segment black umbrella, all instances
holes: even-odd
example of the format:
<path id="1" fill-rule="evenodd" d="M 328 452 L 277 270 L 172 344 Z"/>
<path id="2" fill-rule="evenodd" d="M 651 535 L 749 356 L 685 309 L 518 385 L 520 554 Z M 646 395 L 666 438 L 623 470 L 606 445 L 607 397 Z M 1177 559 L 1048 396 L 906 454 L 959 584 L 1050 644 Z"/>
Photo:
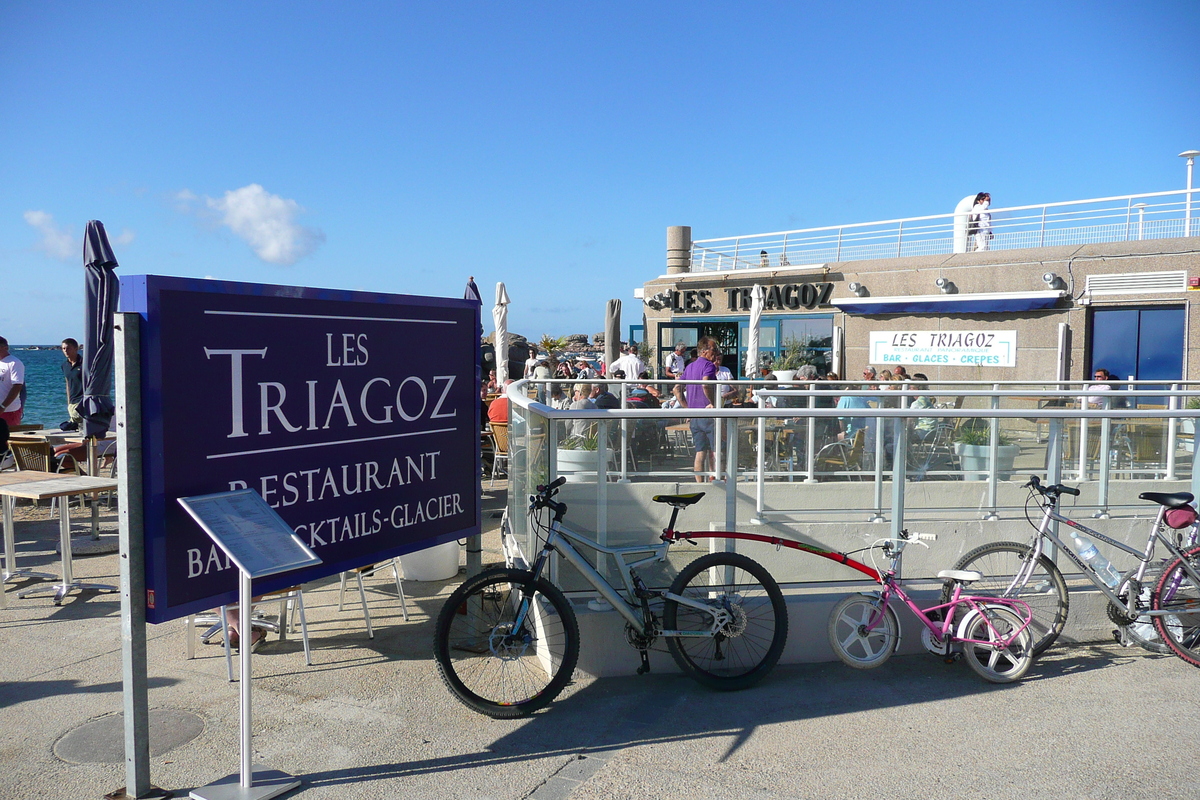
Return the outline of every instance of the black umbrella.
<path id="1" fill-rule="evenodd" d="M 86 437 L 101 436 L 108 430 L 115 410 L 114 404 L 108 392 L 112 382 L 115 345 L 114 340 L 114 317 L 119 297 L 119 282 L 113 271 L 118 265 L 109 243 L 103 224 L 99 221 L 92 220 L 87 223 L 84 244 L 84 258 L 86 298 L 83 367 L 83 396 L 79 409 L 85 423 L 84 433 Z"/>

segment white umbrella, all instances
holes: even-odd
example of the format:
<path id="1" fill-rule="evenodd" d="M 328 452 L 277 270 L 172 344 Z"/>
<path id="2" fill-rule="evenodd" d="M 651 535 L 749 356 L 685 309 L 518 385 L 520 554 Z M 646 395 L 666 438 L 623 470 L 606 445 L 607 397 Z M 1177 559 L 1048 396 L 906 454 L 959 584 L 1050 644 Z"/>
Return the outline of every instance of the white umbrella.
<path id="1" fill-rule="evenodd" d="M 498 282 L 496 288 L 496 301 L 492 313 L 495 326 L 495 337 L 494 348 L 496 361 L 497 383 L 502 387 L 508 376 L 507 308 L 510 302 L 503 282 Z"/>
<path id="2" fill-rule="evenodd" d="M 759 378 L 758 366 L 759 362 L 760 326 L 765 299 L 765 291 L 762 286 L 757 284 L 752 287 L 746 362 L 746 375 L 750 378 Z"/>

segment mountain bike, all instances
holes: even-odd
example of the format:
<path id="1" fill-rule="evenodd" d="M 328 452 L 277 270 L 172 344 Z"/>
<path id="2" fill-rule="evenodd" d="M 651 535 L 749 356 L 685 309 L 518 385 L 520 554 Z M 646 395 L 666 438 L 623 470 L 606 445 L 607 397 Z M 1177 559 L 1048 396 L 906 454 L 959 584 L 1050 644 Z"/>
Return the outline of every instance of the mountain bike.
<path id="1" fill-rule="evenodd" d="M 921 639 L 927 650 L 950 661 L 962 656 L 975 672 L 990 683 L 1009 683 L 1024 676 L 1033 660 L 1031 636 L 1028 629 L 1032 616 L 1028 605 L 1022 599 L 987 597 L 964 593 L 964 587 L 983 577 L 978 571 L 944 570 L 937 575 L 949 582 L 952 588 L 949 601 L 922 610 L 904 591 L 899 573 L 902 555 L 908 544 L 936 540 L 933 534 L 910 533 L 904 529 L 898 537 L 878 540 L 872 547 L 880 549 L 891 562 L 887 569 L 876 569 L 877 581 L 883 588 L 878 592 L 852 595 L 837 603 L 830 616 L 828 626 L 829 642 L 834 652 L 845 664 L 858 669 L 868 669 L 880 666 L 896 651 L 900 638 L 900 629 L 896 614 L 889 602 L 893 595 L 909 608 L 922 624 Z"/>
<path id="2" fill-rule="evenodd" d="M 680 511 L 702 499 L 704 493 L 654 496 L 653 501 L 671 506 L 671 520 L 656 544 L 625 547 L 603 547 L 563 525 L 568 506 L 553 499 L 566 478 L 559 478 L 530 497 L 530 522 L 545 541 L 530 570 L 503 568 L 488 570 L 465 581 L 447 600 L 436 623 L 434 649 L 439 672 L 450 691 L 471 709 L 496 718 L 522 717 L 548 705 L 569 683 L 579 655 L 579 630 L 572 603 L 547 577 L 551 552 L 573 567 L 626 622 L 626 640 L 642 656 L 638 675 L 649 671 L 648 649 L 661 637 L 681 671 L 704 685 L 717 690 L 742 690 L 760 681 L 778 662 L 787 638 L 786 604 L 778 584 L 761 565 L 741 554 L 715 551 L 684 566 L 666 592 L 649 588 L 636 570 L 646 564 L 665 561 L 670 544 L 688 536 L 674 530 Z M 577 545 L 615 558 L 624 587 L 620 592 L 577 550 Z"/>
<path id="3" fill-rule="evenodd" d="M 1197 516 L 1192 493 L 1143 492 L 1138 497 L 1161 506 L 1150 526 L 1145 548 L 1139 551 L 1062 515 L 1058 510 L 1061 495 L 1079 496 L 1079 490 L 1062 484 L 1044 485 L 1033 475 L 1025 486 L 1030 489 L 1026 516 L 1037 532 L 1030 543 L 1000 542 L 984 545 L 966 554 L 956 565 L 956 569 L 978 571 L 985 577 L 971 587 L 976 594 L 1025 600 L 1031 609 L 1035 656 L 1053 644 L 1065 625 L 1069 608 L 1068 587 L 1058 567 L 1043 552 L 1048 540 L 1078 566 L 1084 576 L 1109 599 L 1109 617 L 1136 637 L 1146 640 L 1144 624 L 1150 620 L 1162 644 L 1188 663 L 1200 667 L 1200 548 L 1197 544 Z M 1090 564 L 1082 559 L 1049 528 L 1052 521 L 1063 523 L 1097 540 L 1137 557 L 1137 566 L 1124 574 L 1115 587 L 1109 587 Z M 1035 523 L 1027 512 L 1031 501 L 1043 511 L 1040 523 Z M 1164 563 L 1154 559 L 1158 542 L 1170 553 Z M 943 601 L 954 588 L 948 582 L 943 589 Z"/>

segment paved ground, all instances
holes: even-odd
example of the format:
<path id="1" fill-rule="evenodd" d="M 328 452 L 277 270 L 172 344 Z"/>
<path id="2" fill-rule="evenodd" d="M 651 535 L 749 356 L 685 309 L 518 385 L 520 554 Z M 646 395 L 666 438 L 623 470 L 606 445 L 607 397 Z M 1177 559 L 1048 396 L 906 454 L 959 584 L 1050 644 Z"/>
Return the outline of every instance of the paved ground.
<path id="1" fill-rule="evenodd" d="M 394 593 L 371 593 L 377 637 L 369 641 L 355 608 L 337 613 L 335 583 L 305 591 L 315 665 L 305 667 L 299 641 L 270 642 L 254 658 L 255 759 L 304 778 L 304 798 L 655 798 L 852 798 L 887 795 L 904 798 L 1200 798 L 1200 775 L 1194 767 L 1195 720 L 1200 716 L 1200 672 L 1179 660 L 1103 644 L 1050 652 L 1021 684 L 1001 688 L 983 683 L 964 664 L 946 665 L 931 656 L 898 657 L 870 673 L 828 663 L 780 667 L 759 688 L 735 694 L 714 694 L 681 677 L 667 674 L 576 682 L 551 708 L 527 720 L 500 722 L 477 715 L 458 703 L 441 685 L 430 655 L 431 619 L 454 584 L 405 582 L 412 619 L 402 623 Z M 121 708 L 119 609 L 115 594 L 76 594 L 57 609 L 46 595 L 18 601 L 9 586 L 10 608 L 0 612 L 0 772 L 11 795 L 98 798 L 124 783 L 117 715 Z M 196 660 L 186 661 L 183 624 L 173 623 L 149 628 L 150 702 L 163 727 L 154 730 L 153 780 L 182 794 L 237 769 L 237 686 L 226 682 L 221 648 L 199 646 Z M 19 524 L 18 541 L 22 563 L 55 565 L 56 522 Z M 116 556 L 79 559 L 78 574 L 116 581 Z M 651 661 L 665 666 L 670 657 L 661 652 Z"/>

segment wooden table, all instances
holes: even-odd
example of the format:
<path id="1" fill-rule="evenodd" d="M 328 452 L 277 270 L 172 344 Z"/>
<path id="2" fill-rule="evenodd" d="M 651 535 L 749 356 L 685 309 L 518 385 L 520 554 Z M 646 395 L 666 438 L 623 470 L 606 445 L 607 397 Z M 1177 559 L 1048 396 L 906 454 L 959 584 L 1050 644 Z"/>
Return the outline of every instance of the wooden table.
<path id="1" fill-rule="evenodd" d="M 0 496 L 4 497 L 4 523 L 7 567 L 14 551 L 12 532 L 13 526 L 12 503 L 10 499 L 19 497 L 36 500 L 64 497 L 81 494 L 95 495 L 103 492 L 116 490 L 117 480 L 82 476 L 51 477 L 0 486 Z M 69 509 L 60 508 L 60 543 L 62 563 L 62 583 L 31 587 L 18 593 L 18 598 L 47 591 L 54 591 L 54 605 L 60 605 L 64 597 L 72 590 L 85 589 L 115 592 L 117 587 L 104 584 L 82 583 L 74 579 L 71 562 L 70 523 Z"/>

